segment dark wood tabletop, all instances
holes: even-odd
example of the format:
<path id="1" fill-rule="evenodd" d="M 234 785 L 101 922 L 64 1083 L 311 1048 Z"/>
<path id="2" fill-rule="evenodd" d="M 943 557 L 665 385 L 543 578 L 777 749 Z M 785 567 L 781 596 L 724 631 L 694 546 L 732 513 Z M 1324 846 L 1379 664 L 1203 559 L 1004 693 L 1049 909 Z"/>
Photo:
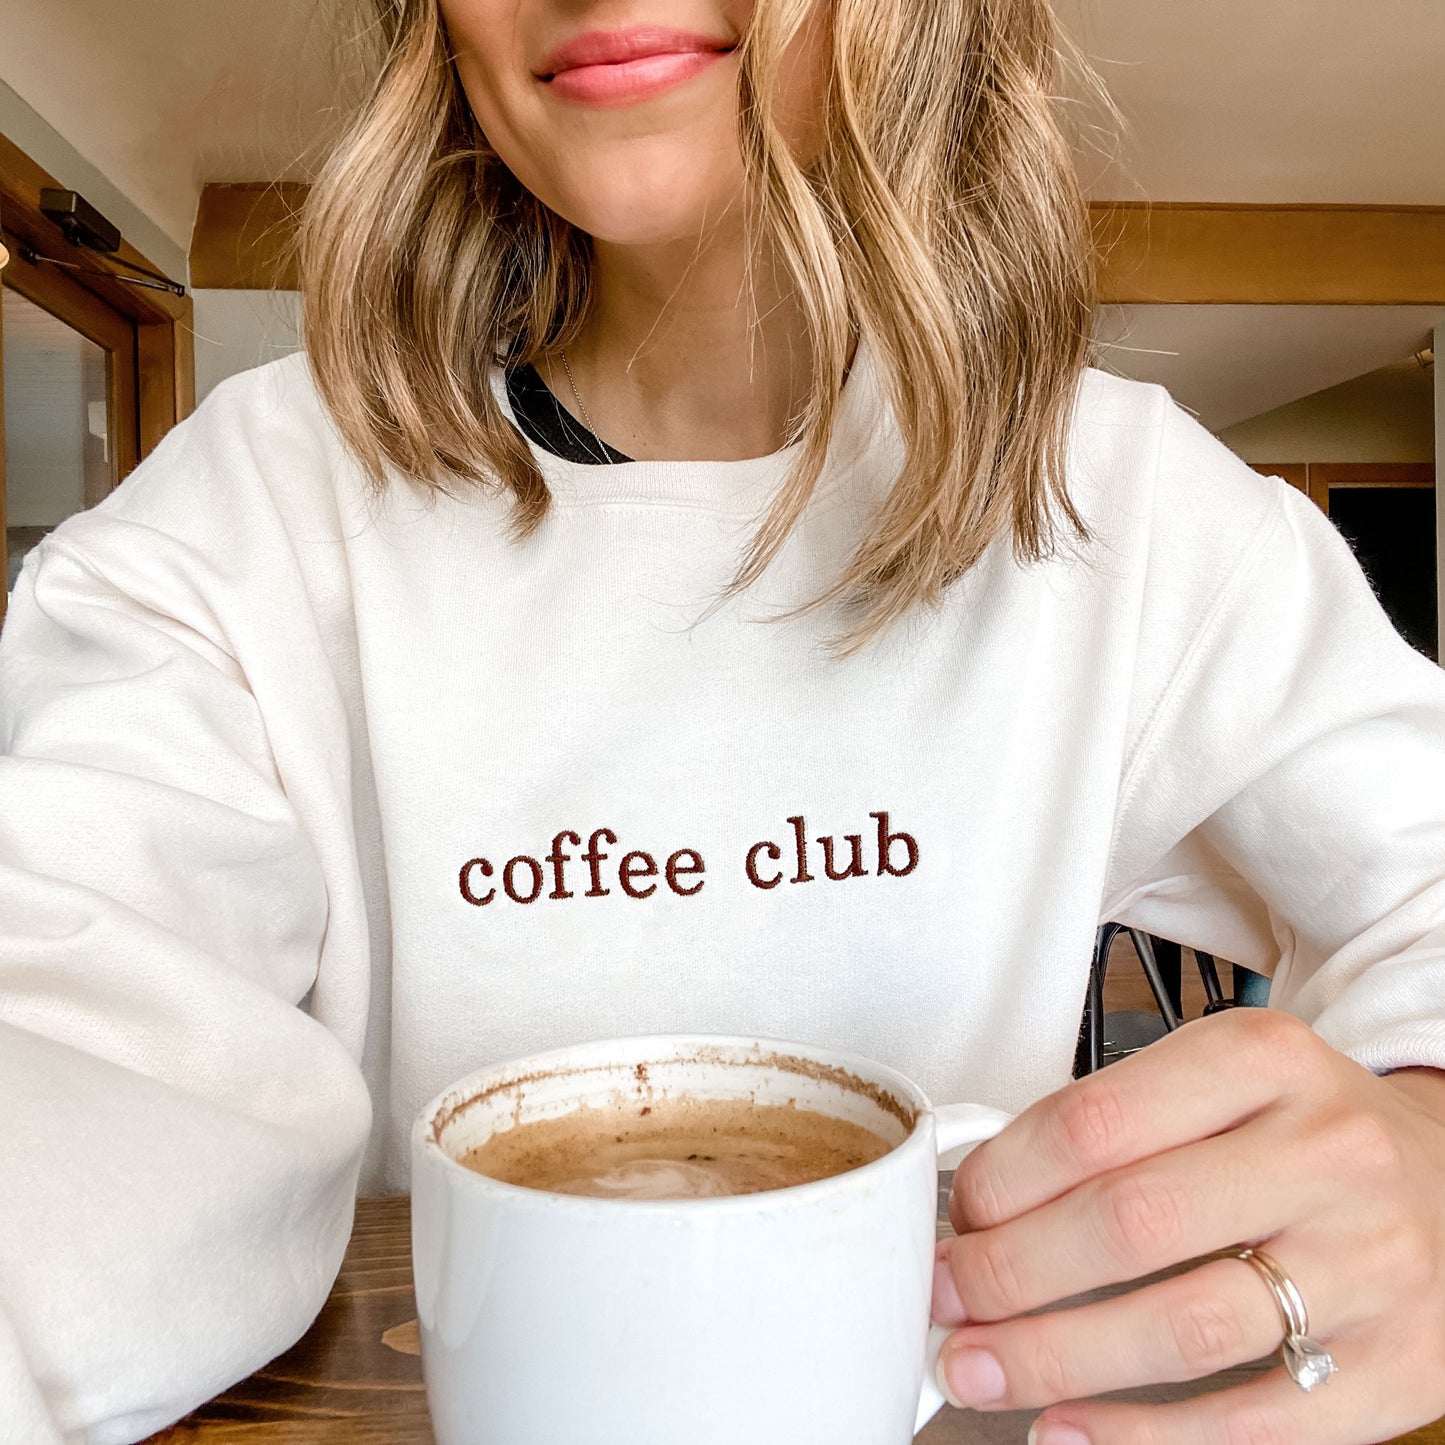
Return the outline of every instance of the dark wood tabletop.
<path id="1" fill-rule="evenodd" d="M 359 1201 L 352 1238 L 336 1284 L 316 1322 L 295 1348 L 151 1440 L 151 1445 L 435 1445 L 427 1413 L 421 1373 L 410 1255 L 409 1201 L 403 1197 Z M 918 1438 L 918 1445 L 1022 1445 L 1035 1412 L 978 1413 L 945 1409 Z M 1155 1401 L 1179 1398 L 1201 1388 L 1218 1389 L 1274 1363 L 1270 1361 L 1214 1376 L 1205 1386 L 1158 1387 L 1120 1393 L 1116 1398 Z M 1445 1445 L 1444 1421 L 1409 1435 L 1398 1445 Z"/>

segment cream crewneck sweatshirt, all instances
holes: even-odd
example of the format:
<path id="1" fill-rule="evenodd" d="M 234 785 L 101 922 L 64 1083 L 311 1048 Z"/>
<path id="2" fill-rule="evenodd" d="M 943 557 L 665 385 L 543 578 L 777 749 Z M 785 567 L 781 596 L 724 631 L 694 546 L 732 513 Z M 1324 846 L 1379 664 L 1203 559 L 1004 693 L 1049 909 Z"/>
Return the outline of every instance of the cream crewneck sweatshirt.
<path id="1" fill-rule="evenodd" d="M 407 1189 L 407 1127 L 430 1095 L 475 1066 L 572 1041 L 655 1030 L 761 1034 L 857 1050 L 907 1071 L 940 1102 L 973 1099 L 1015 1111 L 1069 1079 L 1096 924 L 1118 918 L 1274 974 L 1272 999 L 1372 1070 L 1445 1060 L 1445 674 L 1398 639 L 1329 520 L 1281 481 L 1257 477 L 1155 389 L 1089 373 L 1074 430 L 1069 482 L 1094 541 L 1030 569 L 998 546 L 929 613 L 844 663 L 822 652 L 838 613 L 767 621 L 831 582 L 901 460 L 875 365 L 864 348 L 851 371 L 825 482 L 777 563 L 751 593 L 708 612 L 791 454 L 738 463 L 579 465 L 539 452 L 556 504 L 535 536 L 509 541 L 505 500 L 472 488 L 426 500 L 401 483 L 373 502 L 326 418 L 301 354 L 224 382 L 104 504 L 65 523 L 26 560 L 0 650 L 0 1441 L 135 1441 L 259 1366 L 299 1337 L 326 1297 L 348 1237 L 354 1193 Z"/>

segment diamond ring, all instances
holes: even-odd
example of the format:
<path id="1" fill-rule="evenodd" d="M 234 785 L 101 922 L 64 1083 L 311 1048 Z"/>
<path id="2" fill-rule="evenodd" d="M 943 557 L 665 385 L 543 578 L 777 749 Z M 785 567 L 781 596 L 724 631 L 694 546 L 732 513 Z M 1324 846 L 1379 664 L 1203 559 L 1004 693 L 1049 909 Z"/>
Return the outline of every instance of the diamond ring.
<path id="1" fill-rule="evenodd" d="M 1228 1251 L 1228 1257 L 1238 1258 L 1251 1265 L 1270 1287 L 1281 1315 L 1285 1333 L 1282 1349 L 1284 1364 L 1292 1378 L 1306 1393 L 1327 1382 L 1338 1370 L 1337 1362 L 1322 1345 L 1308 1336 L 1308 1316 L 1301 1294 L 1293 1281 L 1272 1257 L 1252 1247 Z"/>

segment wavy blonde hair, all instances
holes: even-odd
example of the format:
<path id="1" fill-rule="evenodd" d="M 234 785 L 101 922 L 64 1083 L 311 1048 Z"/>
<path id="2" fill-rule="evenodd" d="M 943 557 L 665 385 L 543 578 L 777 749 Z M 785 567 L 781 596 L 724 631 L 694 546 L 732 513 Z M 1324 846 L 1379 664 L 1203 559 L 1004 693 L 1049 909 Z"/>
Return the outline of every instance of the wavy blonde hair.
<path id="1" fill-rule="evenodd" d="M 840 601 L 851 624 L 837 642 L 844 654 L 863 646 L 912 609 L 932 604 L 1003 535 L 1023 561 L 1047 556 L 1063 532 L 1084 533 L 1065 486 L 1064 460 L 1075 395 L 1088 354 L 1095 263 L 1086 208 L 1051 96 L 1063 43 L 1046 0 L 834 0 L 819 158 L 803 166 L 792 155 L 767 103 L 784 53 L 815 0 L 758 0 L 740 52 L 739 137 L 748 179 L 748 225 L 781 256 L 801 304 L 815 363 L 811 394 L 790 440 L 800 444 L 796 462 L 742 558 L 729 595 L 757 581 L 798 521 L 821 475 L 851 348 L 861 333 L 875 354 L 905 448 L 905 463 L 861 544 L 832 586 L 806 606 Z M 514 532 L 523 537 L 540 525 L 551 500 L 543 475 L 488 384 L 490 366 L 539 359 L 576 337 L 589 307 L 590 239 L 536 199 L 514 177 L 481 135 L 458 77 L 436 0 L 374 0 L 382 52 L 372 93 L 310 192 L 299 240 L 307 347 L 321 395 L 371 483 L 384 487 L 389 466 L 418 484 L 447 489 L 460 482 L 501 488 L 512 495 Z"/>

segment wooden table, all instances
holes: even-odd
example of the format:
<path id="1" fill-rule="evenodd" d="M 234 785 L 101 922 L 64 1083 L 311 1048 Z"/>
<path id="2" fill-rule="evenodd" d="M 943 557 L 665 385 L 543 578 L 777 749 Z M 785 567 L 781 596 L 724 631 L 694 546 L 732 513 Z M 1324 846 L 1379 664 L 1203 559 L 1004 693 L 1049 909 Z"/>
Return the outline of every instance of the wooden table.
<path id="1" fill-rule="evenodd" d="M 294 1348 L 152 1440 L 151 1445 L 434 1445 L 422 1384 L 410 1257 L 409 1200 L 395 1198 L 360 1201 L 353 1236 L 335 1286 L 316 1323 Z M 1035 1412 L 979 1413 L 945 1409 L 918 1438 L 918 1445 L 1022 1445 Z M 1161 1401 L 1191 1394 L 1189 1385 L 1122 1392 L 1116 1398 Z M 1445 1445 L 1444 1421 L 1405 1437 L 1399 1445 Z M 1271 1361 L 1214 1376 L 1207 1388 L 1219 1388 L 1268 1367 Z"/>

